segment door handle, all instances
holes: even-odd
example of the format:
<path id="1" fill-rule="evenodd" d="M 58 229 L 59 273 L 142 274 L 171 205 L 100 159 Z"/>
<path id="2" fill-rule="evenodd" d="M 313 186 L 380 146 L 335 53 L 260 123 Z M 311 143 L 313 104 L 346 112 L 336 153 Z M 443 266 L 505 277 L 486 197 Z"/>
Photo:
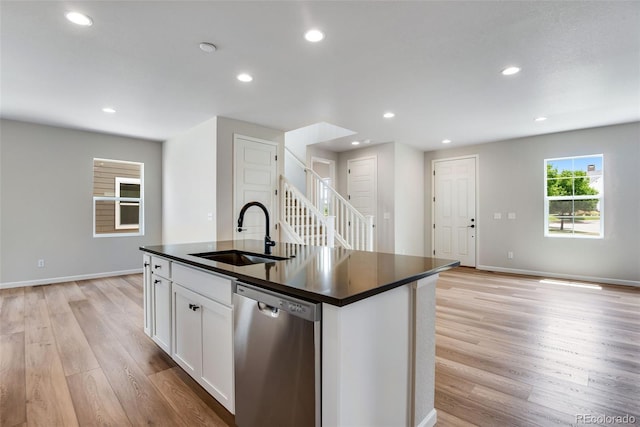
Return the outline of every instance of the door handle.
<path id="1" fill-rule="evenodd" d="M 469 228 L 475 228 L 475 224 L 470 224 L 472 225 L 466 226 Z"/>

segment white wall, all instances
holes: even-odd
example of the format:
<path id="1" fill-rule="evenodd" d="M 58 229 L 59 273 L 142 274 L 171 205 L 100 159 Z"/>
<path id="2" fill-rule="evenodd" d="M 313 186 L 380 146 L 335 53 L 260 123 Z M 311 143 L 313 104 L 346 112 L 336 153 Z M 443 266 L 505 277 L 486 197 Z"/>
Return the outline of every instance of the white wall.
<path id="1" fill-rule="evenodd" d="M 223 117 L 217 117 L 217 179 L 216 188 L 217 204 L 216 208 L 217 216 L 217 240 L 228 240 L 233 239 L 233 228 L 237 220 L 233 218 L 233 135 L 235 134 L 252 137 L 279 143 L 278 154 L 278 174 L 284 174 L 283 162 L 279 160 L 284 158 L 284 131 L 270 128 L 251 123 Z"/>
<path id="2" fill-rule="evenodd" d="M 395 253 L 420 256 L 424 256 L 424 241 L 419 237 L 424 235 L 424 179 L 424 165 L 423 152 L 405 144 L 395 143 L 395 176 L 394 180 L 395 206 L 395 219 L 394 223 L 395 229 Z"/>
<path id="3" fill-rule="evenodd" d="M 216 240 L 216 152 L 217 120 L 215 117 L 163 143 L 163 244 L 169 244 Z"/>
<path id="4" fill-rule="evenodd" d="M 635 123 L 573 131 L 436 151 L 425 153 L 425 235 L 426 253 L 431 253 L 431 234 L 432 160 L 472 154 L 479 154 L 478 268 L 494 270 L 549 275 L 615 283 L 640 284 L 640 123 Z M 604 220 L 605 238 L 599 239 L 559 238 L 544 237 L 544 159 L 604 153 Z M 516 212 L 516 220 L 506 220 L 506 212 Z M 502 212 L 502 220 L 493 220 L 493 212 Z M 507 259 L 507 251 L 514 251 L 514 260 Z"/>
<path id="5" fill-rule="evenodd" d="M 0 180 L 1 206 L 0 239 L 2 243 L 0 283 L 6 286 L 49 283 L 137 271 L 141 269 L 139 246 L 161 243 L 161 169 L 162 147 L 159 142 L 8 120 L 0 122 Z M 96 157 L 144 163 L 145 236 L 93 237 L 93 161 Z M 37 268 L 37 259 L 45 259 L 45 268 Z"/>

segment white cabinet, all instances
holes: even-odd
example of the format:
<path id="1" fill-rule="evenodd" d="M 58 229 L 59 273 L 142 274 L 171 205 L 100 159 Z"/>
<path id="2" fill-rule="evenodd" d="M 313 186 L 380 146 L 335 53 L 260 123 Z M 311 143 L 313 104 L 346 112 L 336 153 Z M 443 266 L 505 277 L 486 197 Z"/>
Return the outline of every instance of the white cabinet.
<path id="1" fill-rule="evenodd" d="M 170 280 L 161 277 L 154 274 L 152 277 L 152 319 L 151 338 L 165 351 L 170 354 L 171 350 L 171 289 L 172 285 Z"/>
<path id="2" fill-rule="evenodd" d="M 215 398 L 232 413 L 234 413 L 233 318 L 230 297 L 232 293 L 232 280 L 199 270 L 174 263 L 173 268 L 173 351 L 172 356 L 176 362 L 207 390 Z"/>
<path id="3" fill-rule="evenodd" d="M 155 256 L 151 256 L 145 255 L 145 273 L 145 332 L 165 351 L 170 354 L 171 350 L 171 289 L 172 285 L 171 280 L 171 264 L 169 260 Z"/>
<path id="4" fill-rule="evenodd" d="M 151 325 L 152 321 L 151 302 L 152 289 L 151 282 L 152 284 L 151 264 L 151 256 L 144 253 L 143 258 L 143 300 L 144 322 L 144 333 L 151 337 Z"/>

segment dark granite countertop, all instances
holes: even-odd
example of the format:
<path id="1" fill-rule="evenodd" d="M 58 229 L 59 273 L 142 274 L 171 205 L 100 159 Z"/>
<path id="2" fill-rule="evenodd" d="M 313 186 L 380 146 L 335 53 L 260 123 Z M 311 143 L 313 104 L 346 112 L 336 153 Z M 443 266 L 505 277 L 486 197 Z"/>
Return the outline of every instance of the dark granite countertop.
<path id="1" fill-rule="evenodd" d="M 264 242 L 257 240 L 239 240 L 167 245 L 143 246 L 140 250 L 186 264 L 230 276 L 251 284 L 314 302 L 323 302 L 338 306 L 343 306 L 460 265 L 458 261 L 383 253 L 349 250 L 339 247 L 333 248 L 283 243 L 278 242 L 272 249 L 272 255 L 291 258 L 273 263 L 237 266 L 196 257 L 190 254 L 218 251 L 237 250 L 260 254 L 264 254 Z"/>

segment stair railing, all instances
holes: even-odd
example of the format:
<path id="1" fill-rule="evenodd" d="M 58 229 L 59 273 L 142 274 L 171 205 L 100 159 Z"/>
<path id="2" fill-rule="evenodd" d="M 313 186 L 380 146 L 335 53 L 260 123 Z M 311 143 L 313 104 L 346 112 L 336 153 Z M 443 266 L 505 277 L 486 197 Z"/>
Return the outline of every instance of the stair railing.
<path id="1" fill-rule="evenodd" d="M 336 240 L 341 241 L 335 234 L 335 218 L 332 216 L 326 216 L 322 213 L 285 177 L 281 175 L 281 209 L 284 226 L 290 234 L 297 235 L 296 241 L 309 245 L 334 247 Z"/>
<path id="2" fill-rule="evenodd" d="M 363 215 L 319 175 L 314 171 L 306 166 L 298 157 L 285 147 L 297 165 L 305 171 L 308 181 L 308 196 L 316 210 L 325 215 L 335 217 L 335 236 L 339 243 L 346 248 L 351 249 L 370 251 L 374 251 L 374 215 Z"/>

